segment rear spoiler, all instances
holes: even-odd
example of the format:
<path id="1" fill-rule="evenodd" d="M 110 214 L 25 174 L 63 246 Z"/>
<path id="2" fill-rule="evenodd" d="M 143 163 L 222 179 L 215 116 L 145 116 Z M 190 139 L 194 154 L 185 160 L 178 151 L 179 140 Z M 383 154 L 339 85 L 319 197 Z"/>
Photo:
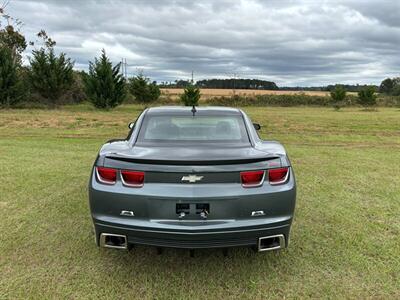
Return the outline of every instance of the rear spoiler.
<path id="1" fill-rule="evenodd" d="M 280 156 L 274 155 L 264 157 L 244 159 L 237 159 L 215 160 L 183 160 L 168 160 L 146 159 L 142 159 L 117 155 L 116 153 L 112 155 L 106 155 L 105 158 L 113 160 L 134 163 L 142 164 L 165 165 L 192 165 L 196 166 L 215 165 L 229 165 L 242 164 L 253 163 L 272 160 L 276 159 L 280 159 Z"/>

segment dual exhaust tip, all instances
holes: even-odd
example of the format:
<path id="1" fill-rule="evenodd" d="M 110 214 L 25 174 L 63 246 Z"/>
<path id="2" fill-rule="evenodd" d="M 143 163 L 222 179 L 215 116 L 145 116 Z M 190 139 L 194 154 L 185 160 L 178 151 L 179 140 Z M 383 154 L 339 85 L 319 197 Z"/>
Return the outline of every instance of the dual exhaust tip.
<path id="1" fill-rule="evenodd" d="M 260 237 L 258 240 L 258 251 L 260 252 L 267 251 L 271 251 L 280 249 L 285 248 L 285 238 L 283 234 L 278 234 L 280 235 L 276 235 L 264 237 Z"/>
<path id="2" fill-rule="evenodd" d="M 127 237 L 125 235 L 113 234 L 105 233 L 101 233 L 100 236 L 100 247 L 110 248 L 119 249 L 128 249 Z"/>
<path id="3" fill-rule="evenodd" d="M 119 249 L 128 249 L 127 237 L 124 235 L 104 233 L 100 233 L 100 247 Z M 285 248 L 285 239 L 283 234 L 278 234 L 280 235 L 276 235 L 264 237 L 260 237 L 258 240 L 258 251 L 260 252 L 267 251 L 271 251 L 280 249 Z"/>

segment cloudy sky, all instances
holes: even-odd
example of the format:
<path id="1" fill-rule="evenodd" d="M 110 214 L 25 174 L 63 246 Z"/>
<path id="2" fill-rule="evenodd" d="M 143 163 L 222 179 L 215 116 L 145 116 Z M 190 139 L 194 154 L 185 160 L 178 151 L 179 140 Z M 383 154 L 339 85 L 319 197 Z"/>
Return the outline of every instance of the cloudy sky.
<path id="1" fill-rule="evenodd" d="M 129 74 L 133 75 L 141 70 L 152 79 L 159 81 L 181 79 L 189 79 L 193 69 L 195 79 L 212 78 L 228 78 L 235 74 L 242 78 L 257 78 L 275 81 L 280 86 L 300 86 L 323 85 L 334 83 L 371 83 L 378 84 L 386 77 L 400 76 L 400 1 L 371 0 L 367 1 L 228 1 L 224 0 L 206 1 L 82 1 L 75 0 L 62 1 L 24 1 L 12 0 L 7 7 L 8 12 L 24 22 L 22 30 L 29 40 L 35 40 L 35 33 L 44 28 L 57 43 L 56 50 L 64 52 L 74 59 L 76 69 L 87 69 L 88 61 L 99 55 L 101 48 L 105 49 L 115 63 L 126 57 Z"/>

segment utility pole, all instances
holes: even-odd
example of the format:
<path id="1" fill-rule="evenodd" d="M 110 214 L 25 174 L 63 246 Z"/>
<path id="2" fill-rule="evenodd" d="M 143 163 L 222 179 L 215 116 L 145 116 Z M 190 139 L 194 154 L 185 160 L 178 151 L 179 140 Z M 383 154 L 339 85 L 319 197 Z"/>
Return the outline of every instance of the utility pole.
<path id="1" fill-rule="evenodd" d="M 127 62 L 125 57 L 125 79 L 127 79 Z"/>
<path id="2" fill-rule="evenodd" d="M 126 58 L 121 58 L 121 73 L 126 80 L 127 77 L 127 63 Z"/>
<path id="3" fill-rule="evenodd" d="M 194 81 L 193 77 L 194 73 L 192 69 L 191 76 L 191 83 L 193 86 Z"/>
<path id="4" fill-rule="evenodd" d="M 225 73 L 224 77 L 225 76 L 228 77 L 231 81 L 227 86 L 228 90 L 229 88 L 229 84 L 232 83 L 232 92 L 234 97 L 236 93 L 236 78 L 240 75 L 234 71 L 232 72 L 234 73 Z"/>
<path id="5" fill-rule="evenodd" d="M 235 86 L 236 88 L 235 84 L 236 85 L 235 81 L 236 79 L 236 75 L 238 74 L 234 73 L 233 76 L 233 94 L 235 97 Z"/>

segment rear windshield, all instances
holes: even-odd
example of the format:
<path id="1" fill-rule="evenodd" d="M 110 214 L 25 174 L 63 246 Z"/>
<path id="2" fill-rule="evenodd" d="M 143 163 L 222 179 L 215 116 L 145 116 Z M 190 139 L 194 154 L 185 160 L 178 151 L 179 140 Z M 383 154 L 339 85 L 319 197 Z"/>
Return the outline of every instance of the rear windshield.
<path id="1" fill-rule="evenodd" d="M 210 116 L 202 115 L 191 116 L 183 115 L 147 115 L 144 120 L 139 133 L 138 143 L 168 143 L 172 144 L 181 143 L 203 144 L 208 143 L 219 143 L 241 145 L 249 145 L 249 140 L 243 119 L 241 115 L 227 115 L 219 116 L 214 115 Z"/>

